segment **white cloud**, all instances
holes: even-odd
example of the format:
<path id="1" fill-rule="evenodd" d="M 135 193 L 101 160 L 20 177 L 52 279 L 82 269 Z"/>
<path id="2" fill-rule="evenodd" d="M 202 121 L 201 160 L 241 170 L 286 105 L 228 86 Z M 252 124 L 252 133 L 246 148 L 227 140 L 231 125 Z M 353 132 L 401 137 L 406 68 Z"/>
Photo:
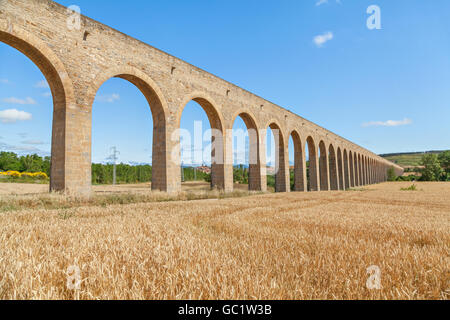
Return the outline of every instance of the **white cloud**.
<path id="1" fill-rule="evenodd" d="M 103 102 L 110 103 L 114 103 L 116 101 L 120 99 L 120 95 L 115 93 L 106 95 L 99 96 L 97 97 L 98 101 Z"/>
<path id="2" fill-rule="evenodd" d="M 321 35 L 319 35 L 313 38 L 315 39 L 313 40 L 317 47 L 321 47 L 327 42 L 333 39 L 334 36 L 332 32 L 327 32 Z"/>
<path id="3" fill-rule="evenodd" d="M 21 99 L 13 97 L 9 97 L 11 98 L 6 98 L 2 100 L 3 102 L 11 104 L 29 105 L 33 105 L 37 102 L 33 99 L 29 97 L 25 98 L 26 99 Z"/>
<path id="4" fill-rule="evenodd" d="M 33 154 L 37 154 L 41 156 L 50 156 L 50 152 L 41 150 L 35 147 L 31 146 L 22 146 L 12 145 L 0 142 L 0 151 L 3 151 L 14 152 L 20 155 L 25 155 L 33 153 Z"/>
<path id="5" fill-rule="evenodd" d="M 42 93 L 42 96 L 47 98 L 52 96 L 51 92 L 50 91 Z"/>
<path id="6" fill-rule="evenodd" d="M 0 79 L 0 83 L 3 84 L 8 84 L 11 82 L 7 79 Z"/>
<path id="7" fill-rule="evenodd" d="M 316 2 L 316 6 L 320 6 L 321 5 L 330 3 L 327 1 L 329 0 L 319 0 Z M 337 5 L 338 4 L 342 4 L 341 0 L 336 0 Z"/>
<path id="8" fill-rule="evenodd" d="M 375 121 L 364 123 L 361 125 L 364 127 L 378 126 L 391 127 L 403 126 L 412 124 L 414 122 L 410 119 L 406 118 L 402 120 L 397 120 L 379 121 Z"/>
<path id="9" fill-rule="evenodd" d="M 42 141 L 38 140 L 29 140 L 21 142 L 22 144 L 29 145 L 42 145 L 46 144 Z"/>
<path id="10" fill-rule="evenodd" d="M 32 115 L 29 113 L 22 111 L 21 111 L 14 109 L 7 109 L 9 110 L 0 111 L 0 121 L 3 123 L 14 123 L 18 121 L 27 121 L 32 119 Z"/>
<path id="11" fill-rule="evenodd" d="M 36 88 L 49 88 L 49 85 L 46 80 L 43 80 L 38 82 L 33 86 Z"/>

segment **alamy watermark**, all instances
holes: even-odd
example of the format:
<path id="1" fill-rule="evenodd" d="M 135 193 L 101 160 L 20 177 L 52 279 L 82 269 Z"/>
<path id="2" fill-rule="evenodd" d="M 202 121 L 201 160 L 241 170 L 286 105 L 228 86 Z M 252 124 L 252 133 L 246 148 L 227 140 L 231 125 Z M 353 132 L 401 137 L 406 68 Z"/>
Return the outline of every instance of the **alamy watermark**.
<path id="1" fill-rule="evenodd" d="M 193 164 L 208 163 L 222 165 L 232 165 L 236 163 L 246 163 L 250 165 L 257 165 L 264 161 L 274 167 L 276 173 L 279 168 L 279 146 L 283 139 L 281 133 L 278 129 L 266 129 L 258 130 L 251 128 L 246 130 L 240 129 L 228 129 L 223 131 L 218 129 L 214 129 L 203 130 L 203 123 L 195 120 L 193 133 L 185 129 L 178 129 L 173 132 L 171 136 L 171 140 L 174 144 L 171 154 L 171 159 L 173 163 Z M 272 130 L 273 138 L 266 141 L 268 130 Z M 261 152 L 262 145 L 266 146 L 266 152 Z"/>
<path id="2" fill-rule="evenodd" d="M 377 5 L 372 5 L 367 8 L 367 14 L 371 15 L 367 18 L 367 28 L 370 30 L 378 30 L 382 29 L 381 24 L 381 8 Z"/>
<path id="3" fill-rule="evenodd" d="M 367 280 L 366 285 L 367 289 L 372 290 L 381 290 L 381 268 L 375 265 L 373 265 L 367 268 L 367 274 L 369 274 L 369 278 Z"/>
<path id="4" fill-rule="evenodd" d="M 67 278 L 66 285 L 69 290 L 77 291 L 81 290 L 81 271 L 79 267 L 75 265 L 70 265 L 72 266 L 69 266 L 66 272 Z"/>
<path id="5" fill-rule="evenodd" d="M 81 11 L 80 7 L 75 5 L 72 5 L 67 8 L 68 19 L 67 17 L 67 27 L 70 31 L 77 30 L 81 30 Z"/>

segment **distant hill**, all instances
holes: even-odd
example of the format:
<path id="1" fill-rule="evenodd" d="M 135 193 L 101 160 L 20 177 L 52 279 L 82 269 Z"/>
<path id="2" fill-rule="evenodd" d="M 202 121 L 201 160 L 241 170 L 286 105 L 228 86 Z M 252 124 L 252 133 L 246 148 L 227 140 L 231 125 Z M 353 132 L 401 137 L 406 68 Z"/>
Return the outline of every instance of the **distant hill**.
<path id="1" fill-rule="evenodd" d="M 379 155 L 382 157 L 400 166 L 405 167 L 415 167 L 420 166 L 421 159 L 424 154 L 439 154 L 445 151 L 426 151 L 428 152 L 423 152 L 403 153 L 399 153 L 385 154 Z"/>

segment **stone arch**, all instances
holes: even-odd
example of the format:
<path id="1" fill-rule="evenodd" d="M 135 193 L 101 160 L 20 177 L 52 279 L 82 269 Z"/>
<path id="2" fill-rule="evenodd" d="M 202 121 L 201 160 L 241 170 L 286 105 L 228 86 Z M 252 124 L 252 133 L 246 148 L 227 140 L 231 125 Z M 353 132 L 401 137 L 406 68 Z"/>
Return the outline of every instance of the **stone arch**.
<path id="1" fill-rule="evenodd" d="M 358 156 L 357 152 L 354 152 L 353 157 L 354 167 L 354 171 L 355 187 L 360 186 L 359 175 L 359 169 Z"/>
<path id="2" fill-rule="evenodd" d="M 380 160 L 380 163 L 378 167 L 379 167 L 378 170 L 378 174 L 380 177 L 380 183 L 381 183 L 385 182 L 383 180 L 383 173 L 384 165 Z"/>
<path id="3" fill-rule="evenodd" d="M 366 185 L 370 184 L 368 182 L 368 178 L 367 161 L 367 156 L 365 155 L 363 156 L 364 174 L 364 184 Z"/>
<path id="4" fill-rule="evenodd" d="M 358 184 L 359 186 L 363 186 L 362 169 L 361 153 L 360 155 L 359 152 L 357 156 L 358 178 Z"/>
<path id="5" fill-rule="evenodd" d="M 361 154 L 359 159 L 360 163 L 361 173 L 361 185 L 364 186 L 366 185 L 366 180 L 365 169 L 364 156 L 365 155 Z"/>
<path id="6" fill-rule="evenodd" d="M 308 136 L 306 140 L 306 142 L 308 146 L 309 160 L 308 177 L 308 190 L 311 191 L 320 191 L 319 178 L 319 165 L 318 160 L 317 149 L 314 138 L 312 136 Z"/>
<path id="7" fill-rule="evenodd" d="M 377 183 L 376 170 L 376 160 L 374 159 L 372 163 L 372 169 L 373 179 L 373 183 L 377 184 L 375 183 Z"/>
<path id="8" fill-rule="evenodd" d="M 302 141 L 300 135 L 296 130 L 292 130 L 290 134 L 292 137 L 294 145 L 294 185 L 294 191 L 298 191 L 303 192 L 307 190 L 307 187 L 305 181 L 306 174 L 305 155 L 303 151 Z"/>
<path id="9" fill-rule="evenodd" d="M 108 80 L 112 78 L 120 78 L 129 81 L 141 91 L 149 102 L 149 106 L 152 110 L 152 114 L 158 117 L 160 113 L 164 118 L 169 114 L 166 100 L 158 84 L 147 74 L 137 68 L 126 65 L 116 66 L 100 72 L 95 77 L 87 91 L 87 107 L 92 107 L 96 95 L 101 86 Z"/>
<path id="10" fill-rule="evenodd" d="M 378 160 L 376 160 L 374 164 L 374 170 L 375 178 L 375 182 L 377 185 L 379 181 L 378 178 L 379 178 L 378 175 Z"/>
<path id="11" fill-rule="evenodd" d="M 376 182 L 375 179 L 375 170 L 374 172 L 375 166 L 375 160 L 373 157 L 371 160 L 371 184 L 374 184 Z"/>
<path id="12" fill-rule="evenodd" d="M 190 101 L 194 101 L 200 105 L 207 115 L 212 130 L 211 143 L 211 187 L 227 191 L 232 191 L 232 176 L 227 179 L 225 159 L 226 152 L 225 145 L 224 119 L 220 111 L 221 109 L 219 105 L 210 97 L 206 94 L 201 92 L 194 92 L 187 95 L 182 101 L 181 107 L 178 111 L 176 119 L 177 128 L 180 128 L 182 114 L 186 106 Z M 180 162 L 177 166 L 181 166 Z"/>
<path id="13" fill-rule="evenodd" d="M 337 158 L 336 151 L 332 143 L 329 146 L 329 161 L 328 159 L 329 167 L 330 191 L 331 190 L 335 190 L 333 191 L 339 190 L 339 182 L 338 163 Z"/>
<path id="14" fill-rule="evenodd" d="M 383 181 L 383 175 L 382 177 L 383 171 L 382 173 L 383 169 L 383 164 L 384 163 L 380 162 L 378 167 L 380 168 L 378 168 L 379 182 L 382 183 Z"/>
<path id="15" fill-rule="evenodd" d="M 351 187 L 355 187 L 356 186 L 355 171 L 356 173 L 355 169 L 354 152 L 353 153 L 350 149 L 349 153 L 349 157 L 350 175 L 350 185 Z"/>
<path id="16" fill-rule="evenodd" d="M 66 176 L 67 168 L 75 167 L 77 164 L 70 161 L 66 156 L 67 144 L 71 144 L 75 141 L 68 141 L 67 115 L 67 111 L 70 106 L 75 103 L 75 96 L 72 82 L 68 75 L 64 65 L 54 52 L 38 38 L 16 26 L 10 23 L 4 23 L 0 24 L 0 41 L 14 48 L 29 58 L 41 71 L 49 85 L 53 99 L 53 119 L 52 130 L 50 191 L 67 191 L 72 188 L 71 182 L 75 188 L 86 183 L 83 181 L 72 181 L 72 177 Z"/>
<path id="17" fill-rule="evenodd" d="M 344 179 L 345 185 L 344 190 L 346 190 L 350 188 L 351 186 L 350 168 L 349 155 L 347 149 L 344 149 L 343 155 L 344 173 Z"/>
<path id="18" fill-rule="evenodd" d="M 370 180 L 371 184 L 374 184 L 375 181 L 374 176 L 374 159 L 372 158 L 371 157 L 369 165 L 370 175 Z"/>
<path id="19" fill-rule="evenodd" d="M 203 109 L 207 115 L 211 125 L 211 128 L 214 128 L 223 131 L 224 126 L 225 122 L 222 114 L 220 105 L 214 101 L 215 100 L 204 92 L 196 91 L 185 96 L 181 103 L 181 107 L 178 111 L 176 115 L 176 121 L 177 127 L 180 127 L 181 120 L 182 114 L 186 106 L 190 101 L 194 101 L 198 103 Z"/>
<path id="20" fill-rule="evenodd" d="M 370 158 L 370 163 L 369 167 L 370 171 L 370 183 L 373 184 L 374 182 L 374 173 L 373 175 L 374 159 L 372 158 Z"/>
<path id="21" fill-rule="evenodd" d="M 374 183 L 375 183 L 379 182 L 377 180 L 377 160 L 374 160 L 373 167 Z"/>
<path id="22" fill-rule="evenodd" d="M 344 190 L 346 189 L 345 180 L 345 173 L 343 161 L 343 156 L 342 151 L 340 147 L 339 146 L 337 150 L 338 176 L 339 188 L 340 190 Z"/>
<path id="23" fill-rule="evenodd" d="M 264 128 L 269 128 L 272 130 L 275 140 L 275 158 L 276 163 L 275 168 L 275 192 L 290 192 L 289 172 L 289 168 L 287 164 L 286 149 L 286 144 L 281 126 L 274 120 L 270 120 Z M 266 151 L 267 149 L 267 140 L 266 142 Z"/>
<path id="24" fill-rule="evenodd" d="M 369 184 L 367 182 L 367 164 L 366 159 L 367 159 L 366 155 L 364 155 L 362 156 L 363 168 L 363 184 L 365 185 Z"/>
<path id="25" fill-rule="evenodd" d="M 365 156 L 365 167 L 366 185 L 370 185 L 369 170 L 369 160 L 368 156 Z"/>
<path id="26" fill-rule="evenodd" d="M 329 176 L 329 163 L 328 159 L 329 157 L 327 148 L 325 143 L 322 139 L 319 143 L 319 150 L 320 154 L 319 159 L 320 184 L 320 190 L 323 191 L 328 191 L 330 183 L 328 182 L 330 181 Z"/>
<path id="27" fill-rule="evenodd" d="M 145 97 L 150 107 L 153 119 L 153 135 L 152 168 L 152 190 L 168 191 L 168 171 L 169 166 L 168 162 L 169 154 L 167 151 L 167 122 L 168 106 L 162 92 L 156 83 L 145 73 L 135 68 L 128 66 L 117 66 L 102 72 L 100 72 L 92 83 L 87 92 L 87 97 L 88 109 L 90 112 L 92 121 L 92 107 L 97 93 L 101 86 L 108 80 L 112 78 L 120 78 L 126 80 L 136 86 Z M 90 140 L 91 142 L 91 127 L 89 131 Z"/>
<path id="28" fill-rule="evenodd" d="M 231 128 L 239 116 L 243 120 L 246 126 L 248 132 L 249 140 L 249 191 L 263 191 L 266 189 L 263 185 L 263 183 L 267 183 L 262 178 L 261 162 L 261 158 L 260 153 L 261 153 L 259 140 L 260 141 L 258 126 L 256 122 L 256 118 L 248 111 L 238 111 L 232 118 Z"/>

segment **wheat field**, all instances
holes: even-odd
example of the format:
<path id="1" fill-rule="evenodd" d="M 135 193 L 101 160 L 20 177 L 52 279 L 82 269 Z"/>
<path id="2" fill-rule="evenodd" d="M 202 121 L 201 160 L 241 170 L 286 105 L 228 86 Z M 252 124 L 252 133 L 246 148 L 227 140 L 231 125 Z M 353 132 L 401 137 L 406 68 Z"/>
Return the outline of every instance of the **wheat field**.
<path id="1" fill-rule="evenodd" d="M 295 299 L 450 299 L 450 183 L 417 183 L 417 191 L 401 191 L 411 183 L 386 183 L 352 191 L 255 195 L 237 198 L 184 201 L 162 201 L 121 204 L 109 204 L 105 202 L 71 205 L 69 201 L 57 201 L 58 194 L 44 199 L 58 202 L 55 206 L 30 206 L 30 197 L 36 199 L 45 195 L 0 196 L 4 210 L 0 210 L 0 299 Z M 367 270 L 371 265 L 379 268 L 381 289 L 367 289 L 368 276 Z M 67 280 L 73 278 L 73 268 L 78 269 L 81 282 L 77 288 L 68 287 Z M 8 200 L 15 204 L 8 209 Z"/>

